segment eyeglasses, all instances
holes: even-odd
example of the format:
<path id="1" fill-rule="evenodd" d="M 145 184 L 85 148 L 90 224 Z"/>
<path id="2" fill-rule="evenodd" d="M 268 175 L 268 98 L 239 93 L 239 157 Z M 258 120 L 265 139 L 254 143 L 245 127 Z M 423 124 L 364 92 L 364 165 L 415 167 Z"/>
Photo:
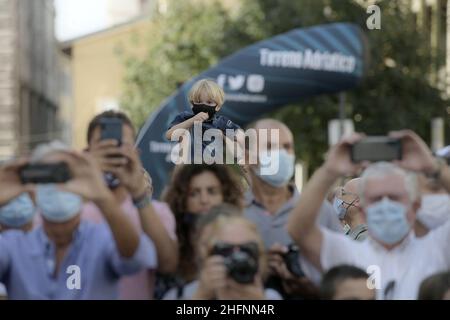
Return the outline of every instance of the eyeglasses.
<path id="1" fill-rule="evenodd" d="M 344 207 L 346 210 L 347 211 L 351 205 L 352 206 L 358 207 L 354 204 L 358 199 L 359 201 L 359 197 L 358 195 L 354 193 L 348 192 L 345 191 L 344 188 L 341 188 L 339 191 L 339 196 L 338 196 L 342 201 L 343 205 L 345 205 L 348 207 Z M 350 202 L 346 202 L 342 197 L 346 195 L 351 195 L 356 197 Z"/>
<path id="2" fill-rule="evenodd" d="M 355 198 L 352 202 L 349 203 L 344 201 L 345 200 L 342 200 L 343 204 L 347 205 L 346 211 L 347 210 L 348 210 L 350 206 L 354 206 L 357 207 L 357 206 L 353 204 L 359 199 L 357 198 Z"/>

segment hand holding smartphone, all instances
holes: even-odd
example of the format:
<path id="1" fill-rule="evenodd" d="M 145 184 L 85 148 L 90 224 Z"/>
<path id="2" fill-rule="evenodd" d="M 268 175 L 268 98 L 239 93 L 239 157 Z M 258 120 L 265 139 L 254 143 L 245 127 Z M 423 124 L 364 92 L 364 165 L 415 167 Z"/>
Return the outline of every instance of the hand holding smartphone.
<path id="1" fill-rule="evenodd" d="M 377 162 L 378 161 L 385 161 L 402 160 L 402 144 L 400 139 L 393 138 L 385 136 L 369 136 L 352 145 L 351 148 L 351 160 L 355 163 L 363 161 Z"/>
<path id="2" fill-rule="evenodd" d="M 104 118 L 100 120 L 101 137 L 100 135 L 100 140 L 115 140 L 118 142 L 117 146 L 120 146 L 122 143 L 122 136 L 123 120 L 116 118 Z M 110 172 L 104 172 L 104 179 L 106 183 L 110 189 L 115 189 L 120 185 L 120 181 L 115 175 Z M 120 155 L 111 155 L 107 158 L 124 158 Z"/>

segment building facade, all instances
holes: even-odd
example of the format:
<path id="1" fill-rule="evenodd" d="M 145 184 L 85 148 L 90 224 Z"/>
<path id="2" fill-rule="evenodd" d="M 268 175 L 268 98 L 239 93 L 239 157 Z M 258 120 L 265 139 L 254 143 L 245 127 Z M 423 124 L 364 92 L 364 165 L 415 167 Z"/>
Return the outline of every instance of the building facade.
<path id="1" fill-rule="evenodd" d="M 147 43 L 153 34 L 158 31 L 152 21 L 152 15 L 156 13 L 165 14 L 170 8 L 170 0 L 134 0 L 125 2 L 120 0 L 108 0 L 108 14 L 110 27 L 100 31 L 67 41 L 61 44 L 62 49 L 71 65 L 72 80 L 67 81 L 72 83 L 73 107 L 69 113 L 72 146 L 78 149 L 86 148 L 86 133 L 89 121 L 97 114 L 103 111 L 113 109 L 120 109 L 119 103 L 123 90 L 123 81 L 125 70 L 123 61 L 120 52 L 135 55 L 145 55 L 147 51 Z M 238 3 L 242 0 L 221 0 L 222 4 L 230 10 L 238 8 Z M 201 4 L 204 0 L 190 0 Z"/>
<path id="2" fill-rule="evenodd" d="M 31 0 L 0 0 L 0 161 L 28 152 L 37 144 L 61 137 L 61 127 L 58 120 L 59 90 L 59 62 L 57 45 L 54 34 L 54 18 L 55 14 L 52 0 L 35 1 Z"/>

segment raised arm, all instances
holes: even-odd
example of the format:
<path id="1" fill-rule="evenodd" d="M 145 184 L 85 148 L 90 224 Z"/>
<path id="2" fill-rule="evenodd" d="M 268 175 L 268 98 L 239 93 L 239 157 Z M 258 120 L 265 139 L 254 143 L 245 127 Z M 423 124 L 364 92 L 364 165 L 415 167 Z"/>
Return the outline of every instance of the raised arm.
<path id="1" fill-rule="evenodd" d="M 348 138 L 344 139 L 331 149 L 325 162 L 313 175 L 302 191 L 300 199 L 290 216 L 287 227 L 289 233 L 292 238 L 299 246 L 304 254 L 317 268 L 321 269 L 320 258 L 323 236 L 316 222 L 321 206 L 330 188 L 341 175 L 357 173 L 363 164 L 357 165 L 352 163 L 350 159 L 350 145 L 361 139 L 360 135 L 355 134 Z"/>
<path id="2" fill-rule="evenodd" d="M 194 122 L 198 122 L 196 121 L 202 122 L 208 119 L 209 115 L 208 114 L 204 112 L 200 112 L 194 116 L 184 121 L 173 126 L 169 129 L 168 129 L 166 133 L 166 137 L 170 142 L 172 139 L 172 134 L 178 129 L 183 129 L 187 130 L 191 128 L 194 124 Z"/>
<path id="3" fill-rule="evenodd" d="M 119 253 L 123 258 L 129 258 L 134 255 L 139 245 L 139 235 L 132 223 L 121 209 L 119 204 L 110 190 L 105 185 L 101 171 L 91 155 L 74 152 L 66 152 L 64 159 L 69 165 L 73 178 L 66 183 L 60 186 L 64 190 L 78 194 L 87 200 L 95 203 L 102 213 L 111 230 L 114 239 Z"/>
<path id="4" fill-rule="evenodd" d="M 432 156 L 431 151 L 425 143 L 417 134 L 410 130 L 391 131 L 390 136 L 397 138 L 402 140 L 402 160 L 395 162 L 400 166 L 408 170 L 425 173 L 427 176 L 431 176 L 434 178 L 450 193 L 450 170 L 448 165 L 444 162 L 440 162 Z"/>
<path id="5" fill-rule="evenodd" d="M 28 192 L 33 190 L 33 185 L 23 185 L 20 180 L 19 176 L 19 172 L 22 166 L 28 163 L 23 159 L 18 161 L 10 163 L 0 166 L 0 207 L 6 204 L 24 192 Z"/>
<path id="6" fill-rule="evenodd" d="M 153 188 L 149 180 L 149 176 L 146 176 L 139 157 L 138 152 L 133 146 L 123 145 L 121 148 L 122 155 L 128 160 L 126 165 L 118 167 L 112 167 L 107 170 L 116 175 L 127 189 L 131 196 L 138 210 L 141 225 L 144 232 L 153 242 L 156 248 L 158 260 L 158 270 L 163 273 L 170 273 L 176 270 L 178 262 L 178 244 L 176 240 L 172 239 L 155 210 L 151 203 L 151 199 Z"/>

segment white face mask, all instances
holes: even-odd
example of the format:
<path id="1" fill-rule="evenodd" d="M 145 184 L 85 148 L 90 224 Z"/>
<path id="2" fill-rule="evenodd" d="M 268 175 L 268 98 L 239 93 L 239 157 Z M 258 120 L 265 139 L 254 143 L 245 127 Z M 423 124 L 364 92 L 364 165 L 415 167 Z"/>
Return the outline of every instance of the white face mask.
<path id="1" fill-rule="evenodd" d="M 447 194 L 427 194 L 422 196 L 421 207 L 417 213 L 417 217 L 419 221 L 423 224 L 429 229 L 434 229 L 443 224 L 450 218 L 450 196 Z"/>

